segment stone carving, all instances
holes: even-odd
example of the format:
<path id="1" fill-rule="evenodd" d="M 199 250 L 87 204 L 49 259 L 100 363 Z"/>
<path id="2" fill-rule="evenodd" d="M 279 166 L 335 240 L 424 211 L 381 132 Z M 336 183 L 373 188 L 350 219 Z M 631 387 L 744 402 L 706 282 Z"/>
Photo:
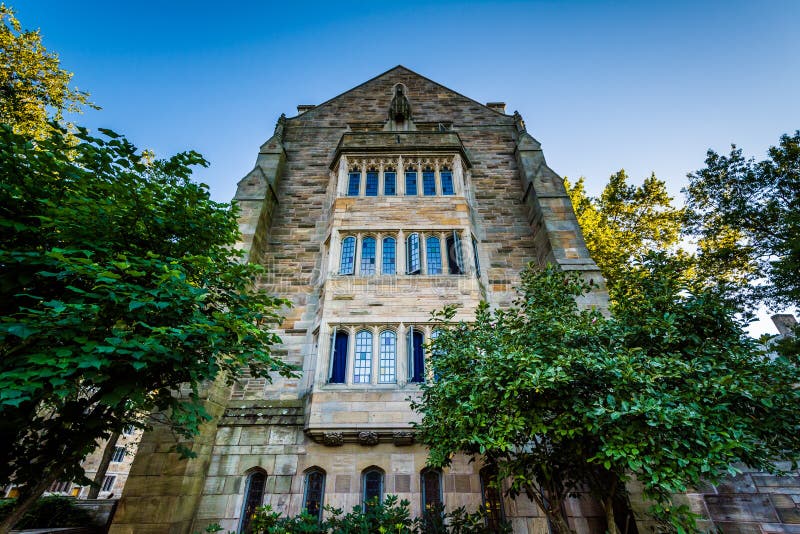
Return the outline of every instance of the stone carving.
<path id="1" fill-rule="evenodd" d="M 285 124 L 286 122 L 286 115 L 282 113 L 276 124 L 274 134 L 281 143 L 283 141 Z"/>
<path id="2" fill-rule="evenodd" d="M 323 443 L 328 446 L 341 446 L 344 442 L 344 438 L 342 432 L 325 432 L 323 435 Z"/>
<path id="3" fill-rule="evenodd" d="M 397 431 L 393 433 L 393 440 L 394 444 L 398 446 L 405 445 L 411 445 L 414 440 L 414 436 L 413 432 L 407 431 Z"/>
<path id="4" fill-rule="evenodd" d="M 391 102 L 389 110 L 389 120 L 393 120 L 399 123 L 411 119 L 411 108 L 407 98 L 404 94 L 402 85 L 398 85 L 394 96 Z"/>
<path id="5" fill-rule="evenodd" d="M 363 445 L 368 445 L 370 446 L 378 444 L 379 440 L 378 436 L 375 432 L 369 431 L 363 431 L 358 434 L 358 438 L 359 442 Z"/>
<path id="6" fill-rule="evenodd" d="M 523 119 L 521 115 L 518 111 L 515 111 L 513 116 L 514 118 L 516 127 L 519 132 L 523 132 L 526 131 L 526 127 Z"/>

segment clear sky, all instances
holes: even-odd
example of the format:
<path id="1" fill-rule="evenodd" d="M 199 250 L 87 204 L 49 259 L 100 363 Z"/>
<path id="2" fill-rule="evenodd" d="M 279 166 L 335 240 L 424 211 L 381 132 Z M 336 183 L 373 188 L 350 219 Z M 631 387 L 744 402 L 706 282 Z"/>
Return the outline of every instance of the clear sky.
<path id="1" fill-rule="evenodd" d="M 164 156 L 190 148 L 201 152 L 212 164 L 196 177 L 209 185 L 214 199 L 227 202 L 234 195 L 236 182 L 252 168 L 259 145 L 269 137 L 280 114 L 296 115 L 296 104 L 318 104 L 400 63 L 479 102 L 502 101 L 524 116 L 529 132 L 541 142 L 549 165 L 558 173 L 573 178 L 584 176 L 590 193 L 597 193 L 610 174 L 623 167 L 637 183 L 652 172 L 668 182 L 672 193 L 678 197 L 687 172 L 702 168 L 707 148 L 725 152 L 733 142 L 757 158 L 782 135 L 800 128 L 800 0 L 691 1 L 385 2 L 258 2 L 150 1 L 9 0 L 25 28 L 41 28 L 45 46 L 60 53 L 63 67 L 75 73 L 74 85 L 89 92 L 103 111 L 89 111 L 77 121 L 89 127 L 108 127 L 126 135 L 136 144 Z"/>

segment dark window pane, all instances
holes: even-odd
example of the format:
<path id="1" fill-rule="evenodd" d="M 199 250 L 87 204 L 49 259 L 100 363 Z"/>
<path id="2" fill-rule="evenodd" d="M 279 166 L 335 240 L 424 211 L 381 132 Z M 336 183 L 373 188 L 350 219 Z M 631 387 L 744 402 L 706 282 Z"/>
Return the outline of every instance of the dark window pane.
<path id="1" fill-rule="evenodd" d="M 377 470 L 370 470 L 364 474 L 363 484 L 364 482 L 363 500 L 366 506 L 382 501 L 383 479 L 383 473 Z"/>
<path id="2" fill-rule="evenodd" d="M 383 242 L 382 274 L 396 274 L 396 240 L 393 238 L 384 238 Z"/>
<path id="3" fill-rule="evenodd" d="M 325 481 L 325 475 L 319 471 L 310 471 L 306 477 L 306 485 L 304 509 L 309 514 L 320 520 L 323 506 L 324 487 Z"/>
<path id="4" fill-rule="evenodd" d="M 408 344 L 410 354 L 409 356 L 410 364 L 409 369 L 411 382 L 422 382 L 424 379 L 424 351 L 423 349 L 424 337 L 422 333 L 416 330 L 412 330 L 409 337 Z"/>
<path id="5" fill-rule="evenodd" d="M 431 275 L 438 274 L 442 274 L 441 248 L 439 237 L 428 237 L 426 240 L 426 250 L 427 270 L 427 274 Z"/>
<path id="6" fill-rule="evenodd" d="M 441 477 L 439 472 L 435 470 L 425 470 L 422 475 L 422 485 L 424 511 L 429 511 L 436 508 L 439 505 L 441 505 L 441 484 L 440 486 Z"/>
<path id="7" fill-rule="evenodd" d="M 476 273 L 477 276 L 480 277 L 480 267 L 478 251 L 478 244 L 477 240 L 473 237 L 472 242 L 474 257 Z"/>
<path id="8" fill-rule="evenodd" d="M 333 353 L 331 363 L 330 383 L 344 383 L 345 381 L 348 346 L 348 334 L 344 332 L 337 332 L 333 342 Z"/>
<path id="9" fill-rule="evenodd" d="M 454 231 L 453 235 L 447 238 L 446 243 L 448 266 L 450 274 L 463 274 L 463 264 L 462 257 L 461 242 L 457 234 Z"/>
<path id="10" fill-rule="evenodd" d="M 487 514 L 487 526 L 494 531 L 498 531 L 503 517 L 502 504 L 499 491 L 496 486 L 498 474 L 496 469 L 492 467 L 484 467 L 479 473 L 481 483 L 484 508 Z"/>
<path id="11" fill-rule="evenodd" d="M 405 174 L 405 182 L 406 186 L 405 195 L 417 195 L 417 173 L 415 172 L 407 171 Z"/>
<path id="12" fill-rule="evenodd" d="M 120 446 L 115 446 L 111 461 L 114 462 L 121 462 L 124 460 L 125 452 L 125 448 Z"/>
<path id="13" fill-rule="evenodd" d="M 384 195 L 391 196 L 396 195 L 396 173 L 392 171 L 390 172 L 384 172 Z"/>
<path id="14" fill-rule="evenodd" d="M 373 170 L 366 172 L 366 185 L 365 196 L 377 196 L 378 192 L 378 172 Z"/>
<path id="15" fill-rule="evenodd" d="M 436 194 L 435 181 L 435 174 L 433 170 L 427 169 L 423 173 L 423 191 L 424 195 L 428 196 L 432 196 Z"/>
<path id="16" fill-rule="evenodd" d="M 443 195 L 454 195 L 454 186 L 453 181 L 452 172 L 448 170 L 444 170 L 440 172 L 442 192 Z"/>
<path id="17" fill-rule="evenodd" d="M 345 275 L 350 275 L 354 274 L 355 247 L 356 243 L 355 237 L 346 237 L 342 242 L 342 247 L 340 267 L 340 274 Z"/>
<path id="18" fill-rule="evenodd" d="M 367 237 L 362 240 L 362 252 L 360 270 L 360 274 L 365 275 L 374 275 L 376 271 L 376 240 L 371 237 Z"/>
<path id="19" fill-rule="evenodd" d="M 361 172 L 350 172 L 349 175 L 348 192 L 348 196 L 358 196 L 359 194 Z"/>
<path id="20" fill-rule="evenodd" d="M 266 477 L 264 473 L 257 472 L 250 475 L 247 482 L 245 499 L 242 516 L 242 525 L 241 532 L 246 533 L 252 532 L 251 523 L 257 507 L 262 505 L 264 493 Z"/>

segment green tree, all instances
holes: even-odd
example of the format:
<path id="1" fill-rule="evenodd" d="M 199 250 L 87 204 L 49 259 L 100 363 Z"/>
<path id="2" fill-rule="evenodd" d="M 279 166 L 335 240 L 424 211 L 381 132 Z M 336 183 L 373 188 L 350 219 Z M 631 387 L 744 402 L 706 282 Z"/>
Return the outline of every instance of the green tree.
<path id="1" fill-rule="evenodd" d="M 89 105 L 88 94 L 69 86 L 72 74 L 61 68 L 58 55 L 45 49 L 39 31 L 23 31 L 11 8 L 0 3 L 0 100 L 0 123 L 12 124 L 17 133 L 23 133 L 35 138 L 43 138 L 52 130 L 48 120 L 62 121 L 64 112 L 79 112 L 84 105 Z"/>
<path id="2" fill-rule="evenodd" d="M 210 200 L 207 186 L 190 181 L 191 166 L 207 164 L 199 154 L 187 151 L 157 162 L 143 157 L 129 141 L 108 130 L 99 139 L 78 128 L 74 141 L 65 139 L 65 130 L 35 143 L 6 126 L 0 127 L 0 345 L 0 432 L 4 436 L 0 468 L 0 486 L 13 483 L 20 487 L 19 509 L 2 526 L 8 527 L 25 507 L 56 479 L 86 482 L 79 462 L 104 439 L 130 425 L 146 426 L 145 416 L 157 410 L 180 436 L 191 437 L 207 417 L 201 401 L 201 385 L 217 379 L 234 381 L 244 367 L 257 377 L 269 378 L 273 372 L 289 376 L 294 368 L 274 358 L 269 349 L 280 340 L 267 329 L 279 321 L 279 310 L 286 302 L 256 290 L 263 269 L 244 262 L 234 247 L 238 232 L 235 209 Z"/>
<path id="3" fill-rule="evenodd" d="M 615 295 L 614 287 L 621 281 L 621 277 L 633 259 L 651 250 L 673 250 L 677 247 L 681 233 L 684 209 L 672 207 L 673 199 L 668 195 L 665 183 L 653 174 L 639 186 L 629 185 L 627 175 L 623 169 L 610 177 L 600 196 L 596 198 L 586 195 L 583 177 L 573 185 L 565 178 L 565 184 L 591 256 L 596 262 L 607 282 L 613 299 Z"/>
<path id="4" fill-rule="evenodd" d="M 720 281 L 734 284 L 743 300 L 752 305 L 763 299 L 773 307 L 800 306 L 800 281 L 797 275 L 800 270 L 800 130 L 791 135 L 783 135 L 778 145 L 770 148 L 767 159 L 760 161 L 744 158 L 741 150 L 733 146 L 728 157 L 709 150 L 704 168 L 688 175 L 690 183 L 686 189 L 688 213 L 687 233 L 699 241 L 698 264 L 708 278 L 719 277 L 719 265 L 727 266 Z"/>
<path id="5" fill-rule="evenodd" d="M 682 261 L 662 254 L 649 256 L 626 272 L 627 290 L 619 293 L 610 318 L 578 307 L 574 299 L 590 289 L 581 279 L 553 268 L 524 271 L 519 299 L 507 310 L 491 310 L 485 303 L 479 307 L 474 323 L 452 323 L 453 309 L 445 309 L 433 318 L 442 328 L 432 347 L 430 363 L 435 381 L 422 385 L 422 398 L 412 406 L 423 418 L 417 426 L 418 439 L 430 448 L 430 465 L 446 466 L 453 454 L 478 455 L 497 466 L 502 477 L 509 479 L 511 496 L 523 494 L 537 503 L 559 533 L 569 532 L 560 505 L 569 494 L 587 486 L 605 508 L 610 532 L 616 532 L 613 499 L 624 497 L 624 482 L 634 475 L 643 486 L 646 498 L 654 499 L 653 514 L 670 519 L 679 529 L 693 529 L 693 521 L 683 508 L 669 506 L 670 496 L 704 480 L 714 481 L 733 470 L 738 461 L 755 468 L 775 471 L 774 460 L 797 460 L 800 453 L 798 369 L 797 361 L 782 357 L 771 359 L 744 334 L 733 307 L 716 293 L 686 280 Z"/>

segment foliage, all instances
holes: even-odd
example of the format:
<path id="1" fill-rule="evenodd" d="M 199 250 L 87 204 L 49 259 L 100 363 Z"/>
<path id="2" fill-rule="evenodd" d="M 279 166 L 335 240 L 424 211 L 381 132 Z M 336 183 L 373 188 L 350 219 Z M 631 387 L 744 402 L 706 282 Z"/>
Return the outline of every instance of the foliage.
<path id="1" fill-rule="evenodd" d="M 256 534 L 461 534 L 490 534 L 498 531 L 487 529 L 484 515 L 480 511 L 470 514 L 462 507 L 446 513 L 441 510 L 434 510 L 421 517 L 412 519 L 410 515 L 409 500 L 400 500 L 394 495 L 388 495 L 383 502 L 375 501 L 366 507 L 356 506 L 346 515 L 342 509 L 325 506 L 325 518 L 320 522 L 317 517 L 304 513 L 291 517 L 286 517 L 272 510 L 271 506 L 263 506 L 258 508 L 251 524 L 251 533 Z M 206 532 L 219 532 L 223 530 L 217 523 L 206 527 Z M 503 525 L 499 533 L 510 532 L 509 525 Z"/>
<path id="2" fill-rule="evenodd" d="M 733 146 L 728 157 L 708 150 L 705 168 L 689 174 L 690 183 L 686 189 L 688 212 L 688 233 L 699 241 L 701 267 L 712 277 L 720 265 L 732 266 L 723 271 L 731 273 L 727 280 L 752 290 L 740 292 L 740 296 L 748 300 L 763 299 L 776 306 L 800 306 L 800 281 L 797 275 L 800 270 L 800 130 L 792 135 L 782 135 L 778 146 L 770 147 L 767 160 L 759 161 L 744 158 L 741 150 Z"/>
<path id="3" fill-rule="evenodd" d="M 62 69 L 58 55 L 45 49 L 39 31 L 23 31 L 11 8 L 0 3 L 0 81 L 0 123 L 12 124 L 16 132 L 40 139 L 51 133 L 50 119 L 62 121 L 64 112 L 79 112 L 83 106 L 90 105 L 87 93 L 69 87 L 72 74 Z"/>
<path id="4" fill-rule="evenodd" d="M 436 313 L 433 319 L 442 325 L 442 332 L 433 342 L 430 365 L 437 380 L 422 386 L 422 398 L 412 406 L 422 417 L 416 437 L 430 448 L 430 465 L 446 466 L 455 452 L 479 456 L 497 466 L 501 477 L 509 480 L 511 496 L 524 493 L 546 513 L 558 533 L 569 531 L 559 505 L 568 494 L 588 486 L 605 508 L 610 531 L 614 532 L 613 501 L 632 474 L 643 485 L 645 496 L 655 500 L 654 513 L 672 521 L 678 528 L 689 529 L 694 525 L 683 509 L 669 507 L 669 495 L 733 471 L 737 461 L 759 469 L 774 470 L 774 459 L 797 460 L 800 449 L 800 422 L 796 407 L 800 401 L 798 361 L 785 358 L 769 359 L 744 333 L 729 303 L 714 293 L 685 281 L 681 260 L 653 253 L 624 274 L 628 289 L 619 293 L 611 319 L 577 306 L 575 299 L 591 288 L 577 276 L 551 268 L 524 271 L 519 298 L 510 309 L 491 310 L 485 303 L 479 307 L 474 323 L 454 323 L 452 307 Z"/>
<path id="5" fill-rule="evenodd" d="M 76 507 L 74 503 L 76 499 L 55 495 L 39 499 L 23 517 L 17 525 L 18 529 L 33 528 L 67 527 L 78 526 L 84 527 L 92 523 L 92 517 L 87 511 Z M 13 509 L 15 502 L 11 500 L 0 501 L 0 519 L 6 517 Z"/>
<path id="6" fill-rule="evenodd" d="M 144 416 L 158 410 L 181 436 L 191 437 L 208 417 L 201 402 L 201 384 L 223 377 L 231 383 L 246 366 L 252 375 L 267 378 L 274 372 L 289 376 L 293 368 L 270 355 L 270 347 L 280 340 L 267 329 L 279 321 L 278 308 L 286 303 L 255 289 L 262 269 L 246 263 L 233 247 L 239 233 L 232 206 L 210 201 L 207 186 L 190 181 L 191 165 L 206 165 L 199 153 L 185 152 L 157 162 L 144 158 L 129 141 L 108 130 L 98 139 L 80 128 L 76 134 L 77 144 L 65 139 L 64 130 L 36 143 L 4 126 L 0 128 L 0 361 L 0 429 L 5 443 L 0 460 L 0 485 L 18 483 L 23 497 L 34 489 L 28 482 L 60 479 L 83 481 L 80 461 L 103 439 L 129 425 L 145 427 Z"/>
<path id="7" fill-rule="evenodd" d="M 569 195 L 589 251 L 608 283 L 612 299 L 616 296 L 614 290 L 632 259 L 652 250 L 671 250 L 677 248 L 682 226 L 683 210 L 672 207 L 672 198 L 667 194 L 665 181 L 660 180 L 653 174 L 639 186 L 628 185 L 628 177 L 623 169 L 611 176 L 600 196 L 596 198 L 586 195 L 583 177 L 572 185 L 565 179 L 565 186 Z"/>

